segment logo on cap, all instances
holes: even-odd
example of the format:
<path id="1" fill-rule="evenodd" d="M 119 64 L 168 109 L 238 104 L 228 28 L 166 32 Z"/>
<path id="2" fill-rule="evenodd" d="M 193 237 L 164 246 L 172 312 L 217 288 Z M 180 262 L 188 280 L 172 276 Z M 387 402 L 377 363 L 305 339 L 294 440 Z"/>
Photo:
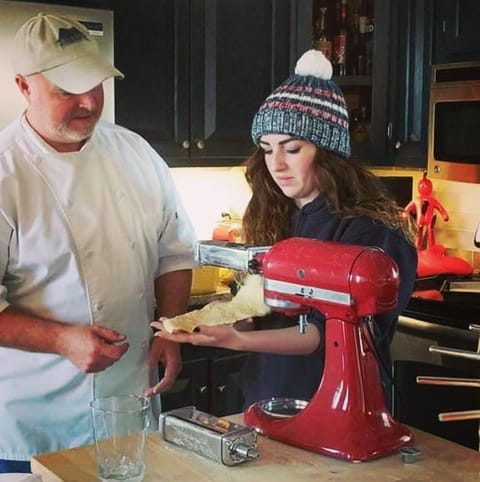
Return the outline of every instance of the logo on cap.
<path id="1" fill-rule="evenodd" d="M 59 30 L 57 43 L 59 43 L 62 47 L 68 45 L 69 45 L 86 40 L 88 40 L 87 36 L 76 28 L 72 27 L 70 28 L 60 28 Z"/>

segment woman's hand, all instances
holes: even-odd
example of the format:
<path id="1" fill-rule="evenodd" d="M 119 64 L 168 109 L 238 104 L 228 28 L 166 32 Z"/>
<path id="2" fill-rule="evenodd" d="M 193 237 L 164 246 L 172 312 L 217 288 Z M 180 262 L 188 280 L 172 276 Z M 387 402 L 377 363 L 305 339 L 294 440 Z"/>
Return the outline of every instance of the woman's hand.
<path id="1" fill-rule="evenodd" d="M 305 333 L 300 333 L 297 326 L 268 330 L 249 331 L 236 329 L 239 323 L 210 326 L 199 326 L 194 333 L 186 332 L 169 333 L 162 327 L 161 319 L 150 324 L 158 330 L 153 336 L 179 343 L 189 343 L 193 345 L 219 347 L 241 351 L 267 353 L 286 355 L 308 355 L 318 348 L 320 343 L 320 334 L 315 324 L 308 324 Z"/>
<path id="2" fill-rule="evenodd" d="M 198 326 L 194 332 L 180 332 L 170 333 L 165 330 L 162 323 L 162 317 L 159 320 L 151 323 L 152 327 L 159 330 L 155 332 L 154 336 L 179 343 L 189 343 L 198 346 L 208 346 L 225 348 L 237 350 L 242 350 L 241 341 L 245 323 L 251 324 L 251 319 L 241 321 L 242 331 L 237 330 L 236 324 L 226 324 L 211 326 Z"/>

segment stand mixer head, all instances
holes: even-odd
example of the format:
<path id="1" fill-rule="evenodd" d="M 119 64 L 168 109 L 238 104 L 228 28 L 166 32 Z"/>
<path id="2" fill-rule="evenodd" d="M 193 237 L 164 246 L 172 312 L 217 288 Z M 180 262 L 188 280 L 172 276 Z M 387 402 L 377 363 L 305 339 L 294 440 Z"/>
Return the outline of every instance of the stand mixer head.
<path id="1" fill-rule="evenodd" d="M 413 443 L 413 434 L 393 418 L 385 406 L 376 351 L 367 326 L 373 315 L 390 311 L 396 307 L 399 282 L 398 269 L 394 261 L 378 248 L 359 246 L 300 238 L 292 238 L 278 242 L 271 247 L 250 247 L 228 243 L 214 246 L 211 242 L 200 242 L 197 248 L 197 262 L 207 264 L 213 263 L 212 252 L 223 252 L 222 262 L 232 262 L 227 267 L 264 273 L 264 302 L 275 310 L 290 314 L 300 314 L 300 328 L 305 325 L 306 313 L 312 307 L 323 313 L 326 320 L 325 335 L 325 367 L 317 391 L 310 401 L 277 398 L 253 403 L 244 414 L 245 422 L 267 437 L 323 454 L 352 461 L 361 461 L 384 456 Z M 232 256 L 225 255 L 232 249 Z"/>

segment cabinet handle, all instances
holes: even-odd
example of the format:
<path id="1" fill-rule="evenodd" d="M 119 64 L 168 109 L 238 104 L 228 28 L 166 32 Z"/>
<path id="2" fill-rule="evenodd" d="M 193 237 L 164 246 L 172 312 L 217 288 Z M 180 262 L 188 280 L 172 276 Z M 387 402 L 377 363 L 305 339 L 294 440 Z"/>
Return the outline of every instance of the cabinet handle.
<path id="1" fill-rule="evenodd" d="M 400 141 L 397 140 L 395 143 L 395 148 L 396 150 L 400 149 L 402 145 Z"/>
<path id="2" fill-rule="evenodd" d="M 392 126 L 392 122 L 389 122 L 387 126 L 387 137 L 389 140 L 392 139 L 392 132 L 393 128 Z"/>
<path id="3" fill-rule="evenodd" d="M 201 394 L 206 393 L 207 389 L 207 386 L 203 385 L 205 386 L 201 386 L 199 389 L 199 391 Z"/>
<path id="4" fill-rule="evenodd" d="M 227 387 L 225 386 L 227 385 L 220 385 L 217 387 L 217 391 L 221 393 L 223 393 Z"/>
<path id="5" fill-rule="evenodd" d="M 182 141 L 181 145 L 183 149 L 188 149 L 190 148 L 190 144 L 189 140 L 186 139 Z"/>
<path id="6" fill-rule="evenodd" d="M 205 142 L 202 140 L 198 140 L 196 143 L 196 145 L 197 149 L 202 150 L 205 148 Z"/>

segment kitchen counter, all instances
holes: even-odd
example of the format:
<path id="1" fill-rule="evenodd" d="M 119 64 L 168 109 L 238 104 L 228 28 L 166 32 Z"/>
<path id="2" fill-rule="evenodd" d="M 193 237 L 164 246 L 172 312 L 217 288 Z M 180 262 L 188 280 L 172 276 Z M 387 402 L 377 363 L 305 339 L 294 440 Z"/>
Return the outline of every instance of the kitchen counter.
<path id="1" fill-rule="evenodd" d="M 422 320 L 426 322 L 449 327 L 467 330 L 470 323 L 478 323 L 480 318 L 480 294 L 469 291 L 468 287 L 465 292 L 449 291 L 449 283 L 456 281 L 471 282 L 474 284 L 480 284 L 480 275 L 476 274 L 472 276 L 439 275 L 421 279 L 417 279 L 415 286 L 415 291 L 407 307 L 402 314 L 408 317 Z"/>
<path id="2" fill-rule="evenodd" d="M 216 291 L 211 293 L 200 294 L 192 295 L 191 293 L 188 304 L 190 309 L 200 308 L 205 305 L 214 302 L 218 301 L 225 302 L 232 299 L 231 289 L 226 286 L 219 284 Z"/>
<path id="3" fill-rule="evenodd" d="M 412 428 L 415 438 L 415 446 L 422 452 L 415 463 L 403 464 L 399 453 L 378 459 L 361 463 L 353 463 L 325 456 L 294 447 L 259 436 L 259 459 L 228 467 L 197 455 L 163 441 L 159 433 L 153 433 L 149 436 L 146 449 L 146 460 L 147 466 L 145 482 L 171 481 L 188 482 L 230 482 L 273 481 L 277 482 L 335 480 L 358 482 L 365 481 L 390 481 L 394 482 L 431 481 L 446 482 L 479 480 L 480 456 L 478 452 Z M 94 445 L 82 447 L 32 457 L 32 473 L 40 474 L 45 482 L 82 482 L 95 480 Z M 241 415 L 227 417 L 234 422 L 241 423 Z"/>
<path id="4" fill-rule="evenodd" d="M 418 297 L 412 297 L 407 307 L 402 314 L 408 317 L 419 319 L 428 322 L 449 327 L 467 330 L 471 323 L 478 323 L 480 320 L 480 304 L 476 305 L 465 303 L 464 304 L 445 301 L 441 301 L 426 299 Z"/>

